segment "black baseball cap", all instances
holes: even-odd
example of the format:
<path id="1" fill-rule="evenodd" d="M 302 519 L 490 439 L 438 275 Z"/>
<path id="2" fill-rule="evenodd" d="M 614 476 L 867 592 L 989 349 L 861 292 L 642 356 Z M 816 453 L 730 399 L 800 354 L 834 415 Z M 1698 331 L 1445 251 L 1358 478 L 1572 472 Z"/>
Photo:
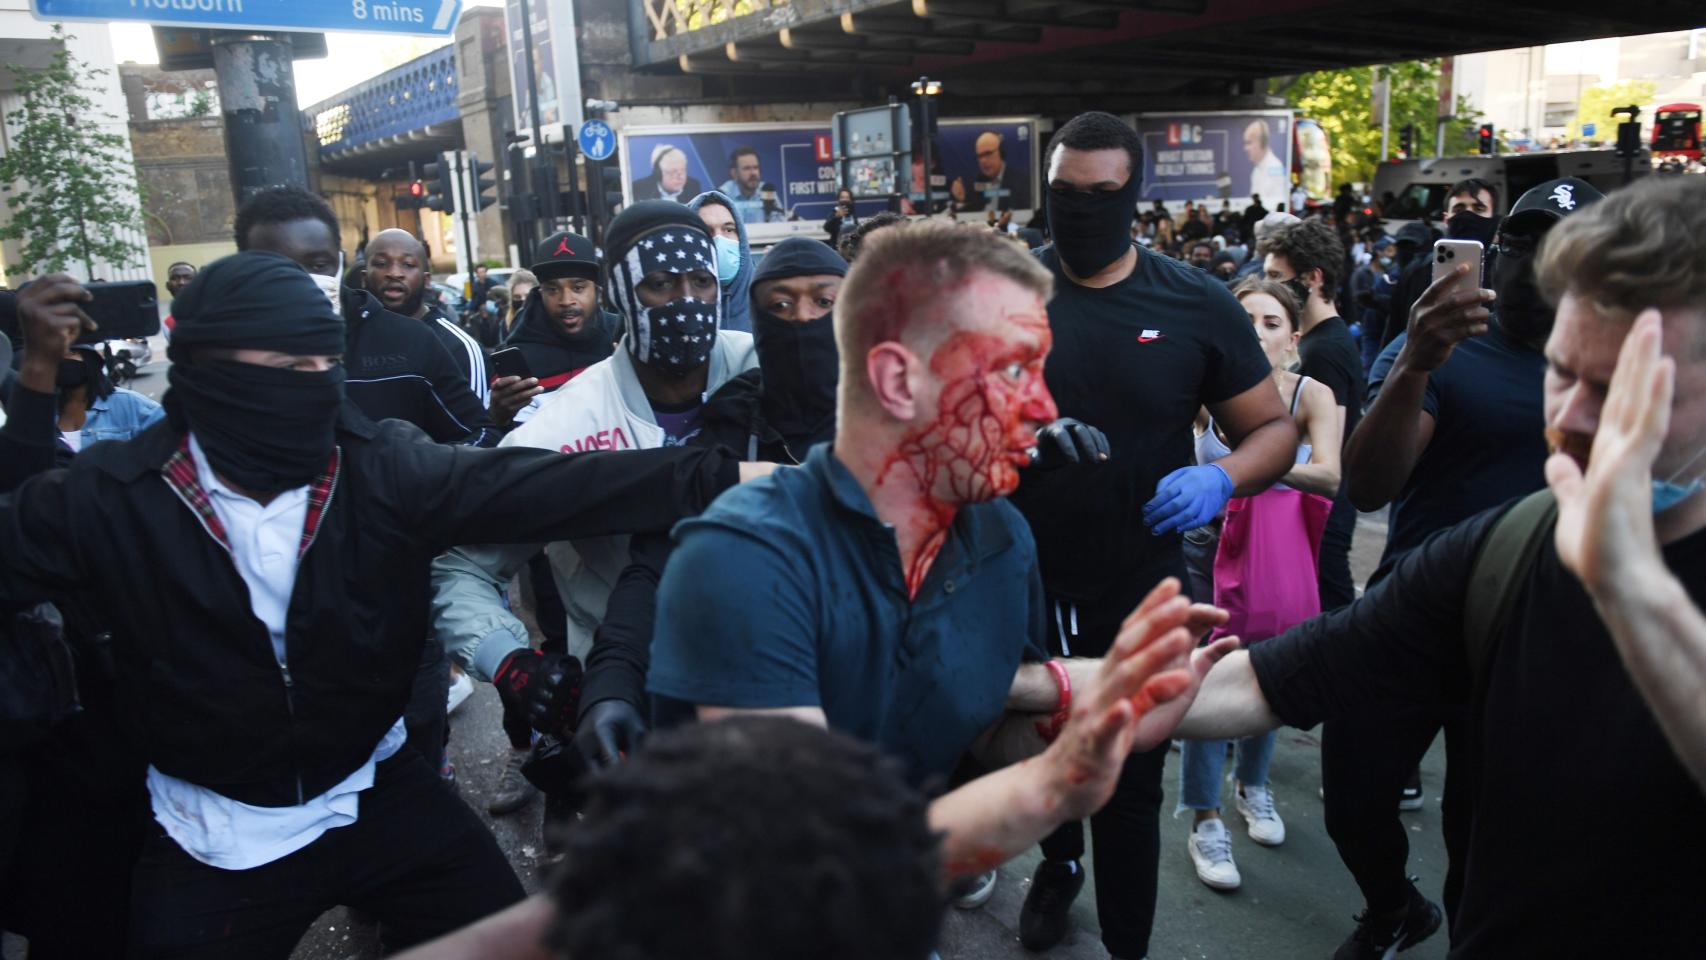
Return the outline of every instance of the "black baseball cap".
<path id="1" fill-rule="evenodd" d="M 1579 178 L 1567 177 L 1548 181 L 1531 188 L 1521 195 L 1501 224 L 1501 230 L 1519 234 L 1535 234 L 1545 232 L 1558 221 L 1588 205 L 1603 199 L 1603 195 L 1597 188 Z"/>
<path id="2" fill-rule="evenodd" d="M 529 268 L 542 282 L 568 277 L 580 278 L 597 282 L 599 278 L 600 261 L 593 243 L 585 237 L 565 230 L 551 235 L 538 245 L 535 257 Z"/>

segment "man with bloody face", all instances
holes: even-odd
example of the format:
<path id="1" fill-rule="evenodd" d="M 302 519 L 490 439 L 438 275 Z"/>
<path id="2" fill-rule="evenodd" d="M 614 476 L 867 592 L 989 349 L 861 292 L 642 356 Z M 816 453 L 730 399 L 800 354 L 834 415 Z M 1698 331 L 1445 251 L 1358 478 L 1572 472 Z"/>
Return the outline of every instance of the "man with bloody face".
<path id="1" fill-rule="evenodd" d="M 1061 423 L 1041 371 L 1052 341 L 1044 305 L 1053 283 L 1022 249 L 981 229 L 926 223 L 873 236 L 843 285 L 833 314 L 841 367 L 834 443 L 813 447 L 802 468 L 776 472 L 748 496 L 724 497 L 699 520 L 676 528 L 677 547 L 662 578 L 648 684 L 661 723 L 757 711 L 780 712 L 878 743 L 902 760 L 913 783 L 947 775 L 1012 710 L 1053 741 L 1037 760 L 976 779 L 932 804 L 931 824 L 944 832 L 950 876 L 973 876 L 992 869 L 1064 820 L 1084 815 L 1104 803 L 1131 748 L 1162 742 L 1153 735 L 1225 647 L 1208 648 L 1189 660 L 1190 632 L 1216 620 L 1216 612 L 1179 598 L 1177 582 L 1165 585 L 1129 620 L 1119 645 L 1106 661 L 1045 661 L 1044 599 L 1032 539 L 1019 513 L 1002 500 L 1034 459 L 1099 459 L 1099 436 L 1078 423 Z"/>

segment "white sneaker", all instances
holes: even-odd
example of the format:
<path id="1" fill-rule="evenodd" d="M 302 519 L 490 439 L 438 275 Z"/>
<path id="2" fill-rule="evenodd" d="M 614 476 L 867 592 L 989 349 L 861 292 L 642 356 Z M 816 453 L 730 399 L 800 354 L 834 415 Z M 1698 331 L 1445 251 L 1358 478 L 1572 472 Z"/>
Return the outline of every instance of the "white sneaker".
<path id="1" fill-rule="evenodd" d="M 1250 838 L 1261 845 L 1276 846 L 1283 844 L 1286 835 L 1285 826 L 1275 808 L 1271 789 L 1265 786 L 1239 786 L 1236 791 L 1236 810 L 1245 818 Z"/>
<path id="2" fill-rule="evenodd" d="M 953 902 L 955 907 L 962 910 L 971 910 L 982 906 L 991 899 L 996 889 L 998 875 L 996 870 L 990 870 L 983 874 L 968 879 L 954 891 Z"/>
<path id="3" fill-rule="evenodd" d="M 447 713 L 453 713 L 461 706 L 474 691 L 474 686 L 472 680 L 467 674 L 460 671 L 454 671 L 454 677 L 448 688 Z"/>
<path id="4" fill-rule="evenodd" d="M 1226 891 L 1237 890 L 1241 884 L 1241 877 L 1232 856 L 1230 835 L 1221 819 L 1204 820 L 1196 826 L 1188 837 L 1187 846 L 1198 876 L 1203 883 L 1213 889 Z"/>

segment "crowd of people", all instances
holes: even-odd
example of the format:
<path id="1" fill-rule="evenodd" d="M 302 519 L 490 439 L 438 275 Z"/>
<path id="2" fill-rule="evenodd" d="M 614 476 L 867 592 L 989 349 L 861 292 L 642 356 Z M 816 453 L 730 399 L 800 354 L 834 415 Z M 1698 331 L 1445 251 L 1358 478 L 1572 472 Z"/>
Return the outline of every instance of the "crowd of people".
<path id="1" fill-rule="evenodd" d="M 1010 223 L 847 216 L 759 253 L 727 189 L 690 196 L 666 151 L 652 158 L 662 198 L 630 204 L 595 242 L 567 231 L 545 238 L 506 287 L 479 276 L 476 335 L 430 296 L 426 248 L 398 229 L 368 240 L 362 272 L 346 273 L 340 224 L 321 198 L 294 187 L 258 193 L 237 214 L 233 257 L 171 268 L 170 387 L 159 405 L 105 381 L 81 283 L 49 274 L 0 303 L 19 349 L 6 365 L 0 450 L 0 927 L 28 938 L 30 957 L 287 957 L 322 911 L 350 905 L 410 958 L 931 958 L 948 908 L 987 902 L 1003 862 L 1041 846 L 1017 927 L 1031 951 L 1059 945 L 1092 866 L 1101 943 L 1112 959 L 1152 954 L 1167 753 L 1179 746 L 1183 853 L 1209 888 L 1239 888 L 1222 771 L 1233 751 L 1232 805 L 1255 844 L 1285 843 L 1275 791 L 1321 792 L 1327 830 L 1364 900 L 1334 959 L 1388 958 L 1446 929 L 1452 958 L 1704 953 L 1706 932 L 1687 918 L 1706 890 L 1685 861 L 1706 839 L 1706 240 L 1706 178 L 1659 178 L 1610 193 L 1564 178 L 1508 200 L 1479 180 L 1452 187 L 1445 237 L 1481 241 L 1486 261 L 1440 270 L 1427 227 L 1392 239 L 1352 217 L 1190 207 L 1179 221 L 1138 205 L 1142 141 L 1117 117 L 1092 111 L 1059 126 L 1046 150 L 1046 239 Z M 488 812 L 509 815 L 542 797 L 553 877 L 530 899 L 486 826 L 450 786 L 446 713 L 471 683 L 495 687 L 508 743 Z M 1412 878 L 1401 810 L 1420 805 L 1419 759 L 1444 729 L 1446 873 Z M 1277 727 L 1322 728 L 1321 784 L 1274 783 L 1268 768 Z M 1347 559 L 1358 511 L 1390 510 L 1381 567 L 1359 593 Z M 1663 832 L 1629 811 L 1666 811 Z"/>

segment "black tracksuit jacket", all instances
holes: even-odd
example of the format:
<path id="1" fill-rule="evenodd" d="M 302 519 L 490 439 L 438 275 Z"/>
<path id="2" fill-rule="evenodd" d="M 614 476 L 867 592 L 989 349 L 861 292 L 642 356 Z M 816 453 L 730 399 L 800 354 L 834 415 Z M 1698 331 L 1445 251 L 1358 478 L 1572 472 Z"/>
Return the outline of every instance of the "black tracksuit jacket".
<path id="1" fill-rule="evenodd" d="M 379 300 L 366 290 L 346 287 L 342 292 L 342 310 L 346 323 L 346 396 L 371 420 L 399 419 L 412 423 L 437 442 L 494 446 L 501 438 L 458 363 L 426 324 L 384 309 Z"/>
<path id="2" fill-rule="evenodd" d="M 522 446 L 492 450 L 434 443 L 412 426 L 395 420 L 376 425 L 347 404 L 339 416 L 338 467 L 322 517 L 301 558 L 286 623 L 287 677 L 227 550 L 161 471 L 185 439 L 165 420 L 129 441 L 94 443 L 65 468 L 34 476 L 0 501 L 0 612 L 50 599 L 110 611 L 121 714 L 143 742 L 148 761 L 164 772 L 249 804 L 286 807 L 321 794 L 361 765 L 406 705 L 428 625 L 430 560 L 458 544 L 550 540 L 665 531 L 680 517 L 697 512 L 739 478 L 737 461 L 715 450 L 689 448 L 564 455 Z M 43 419 L 10 419 L 4 431 L 24 447 L 39 447 Z"/>

